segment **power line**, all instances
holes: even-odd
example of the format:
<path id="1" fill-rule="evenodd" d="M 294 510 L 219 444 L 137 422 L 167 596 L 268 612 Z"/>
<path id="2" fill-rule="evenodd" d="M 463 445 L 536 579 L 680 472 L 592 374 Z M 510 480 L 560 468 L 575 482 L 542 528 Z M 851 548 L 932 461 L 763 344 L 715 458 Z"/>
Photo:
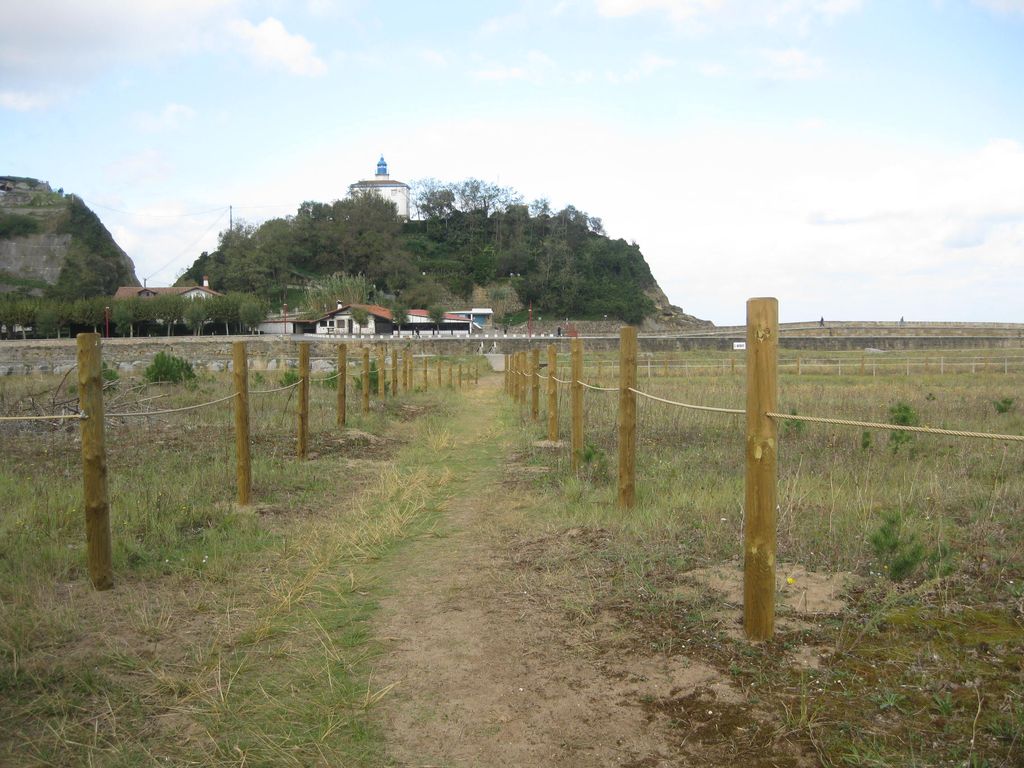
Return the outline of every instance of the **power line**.
<path id="1" fill-rule="evenodd" d="M 169 266 L 180 259 L 186 252 L 190 250 L 200 241 L 219 223 L 223 220 L 224 216 L 228 211 L 227 208 L 219 209 L 220 214 L 207 228 L 201 235 L 183 249 L 170 260 L 153 272 L 145 277 L 147 281 L 157 274 L 163 271 Z"/>
<path id="2" fill-rule="evenodd" d="M 161 214 L 125 211 L 93 202 L 85 201 L 90 208 L 98 208 L 130 216 L 157 218 L 174 219 L 206 215 L 227 209 L 223 206 L 207 210 L 178 214 Z"/>

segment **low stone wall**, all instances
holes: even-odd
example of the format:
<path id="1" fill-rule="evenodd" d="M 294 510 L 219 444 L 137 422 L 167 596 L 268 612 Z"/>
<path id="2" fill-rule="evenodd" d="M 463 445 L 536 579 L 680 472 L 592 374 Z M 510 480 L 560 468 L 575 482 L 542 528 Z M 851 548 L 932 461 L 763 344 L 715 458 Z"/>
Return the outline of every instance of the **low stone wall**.
<path id="1" fill-rule="evenodd" d="M 311 367 L 315 370 L 334 370 L 339 343 L 348 343 L 350 360 L 358 357 L 363 341 L 353 339 L 263 336 L 182 337 L 130 339 L 104 339 L 102 347 L 105 364 L 124 372 L 141 372 L 161 350 L 188 360 L 198 370 L 221 371 L 230 369 L 233 341 L 246 341 L 252 370 L 277 370 L 296 367 L 298 341 L 311 342 Z M 833 328 L 833 335 L 789 335 L 780 332 L 781 348 L 825 351 L 902 350 L 1024 349 L 1024 336 L 996 335 L 912 335 L 838 335 Z M 364 342 L 374 349 L 383 343 L 389 352 L 393 345 L 401 351 L 410 346 L 415 355 L 468 355 L 484 353 L 503 354 L 555 344 L 561 354 L 569 351 L 570 339 L 563 337 L 477 337 L 429 337 L 396 340 L 384 339 Z M 52 373 L 63 374 L 75 365 L 76 351 L 74 338 L 57 340 L 0 341 L 0 376 Z M 643 336 L 639 340 L 640 351 L 649 353 L 698 350 L 732 351 L 734 341 L 744 341 L 745 328 L 738 327 L 731 333 Z M 584 337 L 585 348 L 592 351 L 610 351 L 618 348 L 618 335 Z"/>

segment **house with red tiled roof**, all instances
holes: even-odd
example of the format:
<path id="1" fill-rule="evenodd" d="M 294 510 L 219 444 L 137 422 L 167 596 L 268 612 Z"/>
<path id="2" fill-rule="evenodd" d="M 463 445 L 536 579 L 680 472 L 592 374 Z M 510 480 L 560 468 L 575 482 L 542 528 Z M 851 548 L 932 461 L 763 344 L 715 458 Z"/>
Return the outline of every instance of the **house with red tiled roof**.
<path id="1" fill-rule="evenodd" d="M 125 286 L 118 287 L 113 299 L 146 298 L 153 298 L 160 295 L 177 295 L 192 299 L 198 298 L 205 299 L 224 294 L 213 290 L 209 286 L 209 280 L 204 276 L 203 286 L 175 286 L 169 287 Z"/>
<path id="2" fill-rule="evenodd" d="M 316 333 L 330 335 L 392 335 L 404 333 L 415 334 L 436 332 L 465 333 L 469 332 L 471 324 L 467 318 L 451 313 L 445 313 L 440 324 L 435 325 L 426 309 L 411 309 L 406 311 L 405 321 L 399 326 L 395 323 L 392 311 L 385 307 L 377 305 L 353 304 L 344 304 L 339 302 L 337 309 L 327 313 L 316 321 Z M 361 310 L 366 313 L 365 323 L 360 324 L 355 316 Z"/>

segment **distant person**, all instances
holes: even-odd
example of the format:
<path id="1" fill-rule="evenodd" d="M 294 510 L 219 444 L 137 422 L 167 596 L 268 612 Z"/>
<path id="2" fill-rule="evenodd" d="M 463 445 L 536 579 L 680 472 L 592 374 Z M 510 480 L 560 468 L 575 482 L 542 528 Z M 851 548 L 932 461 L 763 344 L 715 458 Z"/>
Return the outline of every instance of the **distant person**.
<path id="1" fill-rule="evenodd" d="M 819 321 L 819 325 L 820 327 L 824 327 L 825 326 L 825 322 L 823 317 L 823 315 Z"/>
<path id="2" fill-rule="evenodd" d="M 905 325 L 904 317 L 902 315 L 899 321 L 899 324 L 901 327 Z"/>
<path id="3" fill-rule="evenodd" d="M 562 335 L 562 327 L 560 326 L 558 326 L 556 331 L 557 335 L 557 337 L 561 337 Z"/>

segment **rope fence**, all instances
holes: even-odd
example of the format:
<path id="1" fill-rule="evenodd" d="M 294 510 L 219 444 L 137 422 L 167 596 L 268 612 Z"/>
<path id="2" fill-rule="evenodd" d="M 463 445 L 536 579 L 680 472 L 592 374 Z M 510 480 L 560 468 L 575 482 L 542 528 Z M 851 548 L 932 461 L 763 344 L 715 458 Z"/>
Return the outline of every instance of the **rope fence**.
<path id="1" fill-rule="evenodd" d="M 86 531 L 86 553 L 90 581 L 95 589 L 104 590 L 113 587 L 112 544 L 104 423 L 109 420 L 150 417 L 190 412 L 232 402 L 234 417 L 237 503 L 244 507 L 251 503 L 252 480 L 249 400 L 251 395 L 265 395 L 298 389 L 296 413 L 297 428 L 296 457 L 306 459 L 309 429 L 310 342 L 298 342 L 298 380 L 276 388 L 257 390 L 248 389 L 249 359 L 245 341 L 232 343 L 232 393 L 209 401 L 171 408 L 105 412 L 104 393 L 111 385 L 104 381 L 100 335 L 93 333 L 77 335 L 78 412 L 44 415 L 0 415 L 0 422 L 16 422 L 74 420 L 81 423 L 81 443 Z M 358 378 L 363 397 L 363 412 L 369 412 L 371 380 L 376 375 L 378 398 L 398 396 L 400 381 L 404 392 L 414 388 L 415 358 L 407 346 L 400 366 L 398 351 L 392 347 L 388 366 L 382 348 L 378 347 L 379 366 L 371 371 L 368 346 L 362 344 L 363 364 L 361 375 L 349 370 L 346 344 L 338 344 L 337 371 L 330 375 L 315 380 L 322 383 L 339 379 L 337 403 L 337 427 L 345 427 L 349 378 Z M 479 365 L 470 368 L 468 377 L 461 361 L 457 366 L 450 360 L 434 359 L 438 386 L 442 386 L 441 365 L 447 364 L 449 389 L 462 388 L 466 379 L 478 384 Z M 113 404 L 122 401 L 126 394 L 147 387 L 148 383 L 127 389 L 109 399 Z M 423 389 L 429 388 L 427 373 L 429 359 L 422 357 Z M 160 395 L 134 400 L 135 405 L 164 397 Z M 61 407 L 54 396 L 50 408 Z"/>
<path id="2" fill-rule="evenodd" d="M 747 337 L 743 367 L 747 383 L 747 409 L 727 408 L 681 402 L 642 391 L 636 385 L 639 366 L 646 364 L 651 371 L 650 360 L 638 361 L 636 328 L 621 328 L 617 371 L 619 387 L 604 387 L 584 381 L 582 339 L 570 339 L 570 379 L 557 378 L 558 361 L 555 345 L 548 346 L 548 371 L 541 375 L 537 362 L 539 351 L 511 353 L 505 357 L 505 392 L 522 405 L 531 402 L 531 420 L 539 421 L 537 402 L 542 379 L 548 382 L 548 440 L 557 442 L 559 401 L 556 384 L 568 385 L 570 396 L 570 453 L 572 473 L 578 473 L 583 444 L 583 391 L 618 392 L 618 505 L 625 510 L 635 506 L 636 398 L 642 398 L 677 408 L 746 417 L 746 495 L 744 509 L 744 628 L 749 640 L 768 640 L 774 631 L 775 574 L 778 421 L 796 421 L 950 437 L 1024 443 L 1024 436 L 828 417 L 791 415 L 778 410 L 778 304 L 776 299 L 751 299 L 747 304 Z M 602 378 L 603 362 L 597 362 L 597 379 Z"/>

